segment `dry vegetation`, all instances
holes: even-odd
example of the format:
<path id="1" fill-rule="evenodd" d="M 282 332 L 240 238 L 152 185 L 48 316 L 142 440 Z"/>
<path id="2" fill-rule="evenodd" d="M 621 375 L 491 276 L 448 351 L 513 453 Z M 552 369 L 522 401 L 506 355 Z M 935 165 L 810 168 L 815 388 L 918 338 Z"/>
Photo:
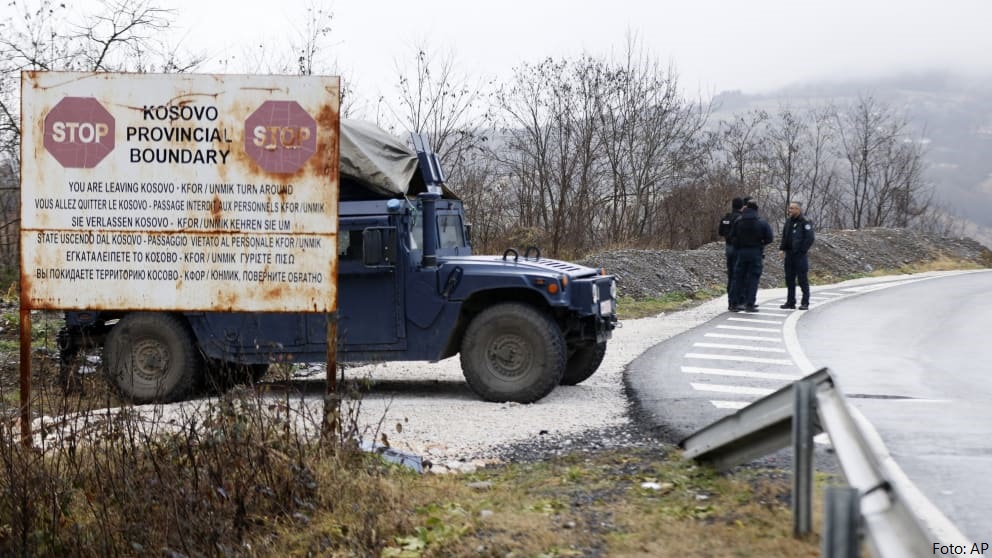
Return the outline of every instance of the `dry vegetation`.
<path id="1" fill-rule="evenodd" d="M 244 389 L 219 398 L 206 413 L 157 425 L 129 410 L 110 418 L 97 409 L 49 446 L 28 448 L 19 442 L 15 421 L 4 421 L 0 451 L 0 555 L 114 556 L 121 555 L 213 556 L 780 556 L 816 556 L 816 540 L 792 539 L 787 480 L 777 472 L 744 470 L 728 477 L 681 460 L 670 448 L 582 454 L 492 467 L 467 475 L 422 475 L 355 449 L 346 429 L 330 437 L 312 436 L 319 418 L 292 416 L 283 407 Z"/>

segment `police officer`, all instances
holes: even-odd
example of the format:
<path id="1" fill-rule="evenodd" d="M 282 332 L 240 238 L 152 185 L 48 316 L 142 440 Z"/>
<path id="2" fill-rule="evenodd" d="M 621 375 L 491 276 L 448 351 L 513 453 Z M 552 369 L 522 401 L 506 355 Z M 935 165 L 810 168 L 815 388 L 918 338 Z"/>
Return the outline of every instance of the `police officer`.
<path id="1" fill-rule="evenodd" d="M 732 210 L 721 218 L 718 230 L 718 234 L 725 238 L 725 250 L 727 281 L 727 289 L 728 301 L 730 310 L 733 310 L 738 301 L 731 298 L 733 277 L 736 260 L 734 253 L 734 249 L 730 235 L 733 223 L 740 217 L 744 202 L 743 198 L 735 197 L 732 201 Z"/>
<path id="2" fill-rule="evenodd" d="M 808 278 L 808 271 L 809 267 L 807 253 L 814 241 L 814 232 L 812 223 L 802 214 L 801 204 L 797 202 L 791 202 L 788 207 L 789 218 L 785 221 L 779 249 L 784 253 L 784 268 L 787 291 L 787 298 L 785 303 L 779 307 L 785 309 L 796 309 L 796 288 L 797 280 L 802 293 L 802 297 L 799 307 L 800 311 L 808 309 L 810 300 L 810 292 Z"/>
<path id="3" fill-rule="evenodd" d="M 773 233 L 768 223 L 759 217 L 757 203 L 752 200 L 746 203 L 739 218 L 732 224 L 731 241 L 734 247 L 736 259 L 734 278 L 732 284 L 733 292 L 729 300 L 739 302 L 730 311 L 757 312 L 756 295 L 763 267 L 763 248 L 773 241 Z"/>

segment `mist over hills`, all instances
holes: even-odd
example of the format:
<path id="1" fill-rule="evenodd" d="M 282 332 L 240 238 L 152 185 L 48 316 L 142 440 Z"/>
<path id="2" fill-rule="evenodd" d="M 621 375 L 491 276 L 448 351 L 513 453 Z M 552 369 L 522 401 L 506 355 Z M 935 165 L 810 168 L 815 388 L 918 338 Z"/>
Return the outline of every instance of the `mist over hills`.
<path id="1" fill-rule="evenodd" d="M 992 247 L 992 78 L 972 78 L 945 73 L 931 72 L 903 75 L 882 79 L 798 84 L 765 94 L 747 94 L 737 91 L 723 92 L 714 97 L 715 117 L 756 109 L 763 109 L 773 113 L 786 106 L 796 109 L 820 106 L 830 103 L 843 106 L 856 102 L 859 96 L 870 96 L 889 105 L 898 113 L 906 116 L 918 135 L 926 143 L 927 178 L 934 184 L 938 203 L 952 215 L 969 222 L 962 224 L 962 231 Z"/>

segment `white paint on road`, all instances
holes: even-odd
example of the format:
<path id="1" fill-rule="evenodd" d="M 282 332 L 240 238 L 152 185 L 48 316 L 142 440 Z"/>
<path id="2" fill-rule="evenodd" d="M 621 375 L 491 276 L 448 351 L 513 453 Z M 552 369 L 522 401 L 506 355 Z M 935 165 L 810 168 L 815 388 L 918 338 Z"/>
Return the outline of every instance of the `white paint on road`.
<path id="1" fill-rule="evenodd" d="M 744 362 L 770 364 L 785 365 L 791 366 L 794 363 L 789 359 L 778 359 L 759 357 L 753 357 L 733 355 L 721 355 L 701 353 L 687 353 L 684 358 L 692 358 L 710 360 L 716 360 L 736 362 Z"/>
<path id="2" fill-rule="evenodd" d="M 715 375 L 737 377 L 760 379 L 791 381 L 800 380 L 802 376 L 795 374 L 786 374 L 741 370 L 701 367 L 681 366 L 682 372 L 690 374 L 696 374 Z"/>
<path id="3" fill-rule="evenodd" d="M 704 334 L 704 337 L 729 339 L 755 341 L 767 341 L 780 343 L 784 340 L 780 337 L 751 336 L 747 335 L 713 333 L 711 332 Z"/>
<path id="4" fill-rule="evenodd" d="M 737 401 L 715 400 L 711 400 L 711 403 L 716 407 L 722 409 L 728 409 L 737 410 L 741 409 L 745 407 L 751 403 L 750 401 Z"/>
<path id="5" fill-rule="evenodd" d="M 772 333 L 779 333 L 780 330 L 777 328 L 767 328 L 748 326 L 719 325 L 717 324 L 717 329 L 727 329 L 741 331 L 761 332 Z"/>
<path id="6" fill-rule="evenodd" d="M 692 345 L 696 347 L 708 348 L 725 349 L 746 351 L 765 352 L 784 353 L 786 349 L 770 347 L 760 347 L 749 345 L 726 344 L 722 343 L 713 343 L 697 342 Z"/>
<path id="7" fill-rule="evenodd" d="M 764 396 L 772 393 L 776 390 L 765 388 L 760 388 L 744 386 L 717 384 L 710 384 L 690 382 L 691 387 L 698 391 L 723 393 L 753 396 Z"/>
<path id="8" fill-rule="evenodd" d="M 727 319 L 728 321 L 741 322 L 751 323 L 770 324 L 774 324 L 781 325 L 783 322 L 780 320 L 765 320 L 753 318 L 746 318 L 732 317 Z"/>

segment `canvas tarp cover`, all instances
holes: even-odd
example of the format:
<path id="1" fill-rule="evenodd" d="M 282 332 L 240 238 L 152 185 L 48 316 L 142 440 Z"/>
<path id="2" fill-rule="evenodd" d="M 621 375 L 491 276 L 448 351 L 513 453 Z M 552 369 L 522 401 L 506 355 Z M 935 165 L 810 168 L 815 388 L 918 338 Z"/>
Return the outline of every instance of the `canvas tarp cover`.
<path id="1" fill-rule="evenodd" d="M 390 196 L 407 194 L 410 181 L 417 169 L 418 161 L 416 153 L 400 140 L 371 123 L 349 119 L 342 119 L 340 126 L 340 174 L 357 180 L 367 187 L 379 193 Z"/>

